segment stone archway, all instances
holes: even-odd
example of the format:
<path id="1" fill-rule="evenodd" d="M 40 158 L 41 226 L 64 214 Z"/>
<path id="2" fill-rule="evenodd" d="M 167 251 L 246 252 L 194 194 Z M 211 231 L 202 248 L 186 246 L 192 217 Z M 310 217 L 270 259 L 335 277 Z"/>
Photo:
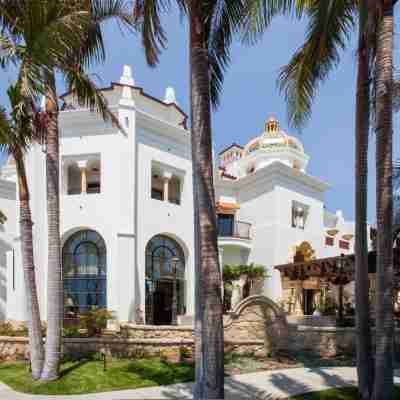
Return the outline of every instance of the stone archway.
<path id="1" fill-rule="evenodd" d="M 225 340 L 243 341 L 243 343 L 250 342 L 259 342 L 264 344 L 264 353 L 268 355 L 287 347 L 288 333 L 288 326 L 285 312 L 274 302 L 266 296 L 259 295 L 255 295 L 246 298 L 239 303 L 226 317 L 224 321 L 224 334 Z"/>

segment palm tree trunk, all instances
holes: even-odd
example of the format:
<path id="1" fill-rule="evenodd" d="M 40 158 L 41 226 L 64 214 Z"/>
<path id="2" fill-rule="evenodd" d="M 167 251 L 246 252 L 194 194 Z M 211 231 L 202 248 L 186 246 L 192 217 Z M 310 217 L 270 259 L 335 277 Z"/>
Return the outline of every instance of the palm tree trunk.
<path id="1" fill-rule="evenodd" d="M 376 284 L 376 346 L 375 369 L 374 400 L 387 400 L 393 398 L 393 333 L 394 329 L 393 316 L 393 252 L 392 235 L 393 201 L 392 180 L 392 147 L 393 131 L 392 108 L 393 62 L 393 34 L 394 28 L 393 5 L 392 0 L 384 0 L 380 2 L 381 12 L 377 40 L 376 73 L 376 162 L 377 194 L 377 261 Z"/>
<path id="2" fill-rule="evenodd" d="M 54 74 L 49 74 L 47 83 L 48 85 L 46 96 L 46 110 L 48 117 L 46 166 L 47 182 L 47 205 L 48 227 L 48 266 L 47 305 L 47 316 L 48 322 L 46 344 L 46 354 L 45 363 L 41 379 L 45 381 L 57 379 L 59 375 L 59 367 L 61 355 L 63 312 L 63 292 L 61 258 L 60 225 L 59 184 L 59 143 L 58 120 L 58 102 L 55 83 Z"/>
<path id="3" fill-rule="evenodd" d="M 18 178 L 18 182 L 20 209 L 20 223 L 21 245 L 21 250 L 23 262 L 25 287 L 29 336 L 30 358 L 33 379 L 37 380 L 41 376 L 44 360 L 44 351 L 41 324 L 40 312 L 38 300 L 35 271 L 33 249 L 33 240 L 32 227 L 33 225 L 31 215 L 29 190 L 26 175 L 25 165 L 22 154 L 13 153 L 16 164 Z"/>
<path id="4" fill-rule="evenodd" d="M 356 125 L 355 129 L 356 149 L 355 160 L 356 158 L 355 175 L 356 179 L 355 196 L 356 222 L 355 247 L 355 266 L 356 278 L 355 282 L 356 298 L 357 355 L 357 365 L 359 396 L 360 400 L 368 400 L 372 397 L 373 383 L 373 369 L 372 346 L 370 323 L 368 264 L 367 214 L 367 192 L 368 170 L 368 152 L 370 111 L 369 52 L 364 22 L 360 16 L 359 30 L 357 92 L 356 99 Z M 365 2 L 360 7 L 364 6 Z"/>
<path id="5" fill-rule="evenodd" d="M 191 114 L 192 126 L 191 137 L 193 168 L 195 227 L 195 240 L 196 246 L 195 255 L 196 303 L 195 330 L 196 344 L 196 384 L 194 398 L 198 400 L 209 399 L 224 399 L 224 367 L 223 312 L 221 289 L 221 275 L 219 265 L 213 172 L 211 118 L 209 69 L 208 54 L 205 41 L 204 26 L 201 16 L 200 0 L 193 0 L 190 4 L 190 45 L 191 89 Z"/>

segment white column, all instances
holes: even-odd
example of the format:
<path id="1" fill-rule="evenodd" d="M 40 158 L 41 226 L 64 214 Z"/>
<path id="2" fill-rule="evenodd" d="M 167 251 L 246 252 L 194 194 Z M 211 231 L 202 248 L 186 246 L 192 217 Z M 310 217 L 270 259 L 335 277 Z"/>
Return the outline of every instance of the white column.
<path id="1" fill-rule="evenodd" d="M 67 161 L 63 159 L 62 163 L 62 167 L 61 182 L 63 194 L 68 194 L 68 183 L 69 185 L 68 178 L 69 180 L 68 171 L 69 165 Z"/>
<path id="2" fill-rule="evenodd" d="M 169 201 L 169 183 L 172 177 L 172 173 L 165 171 L 163 173 L 164 191 L 163 189 L 164 195 L 163 201 Z"/>
<path id="3" fill-rule="evenodd" d="M 86 194 L 87 192 L 87 160 L 81 160 L 77 162 L 78 167 L 79 167 L 81 175 L 81 194 Z"/>

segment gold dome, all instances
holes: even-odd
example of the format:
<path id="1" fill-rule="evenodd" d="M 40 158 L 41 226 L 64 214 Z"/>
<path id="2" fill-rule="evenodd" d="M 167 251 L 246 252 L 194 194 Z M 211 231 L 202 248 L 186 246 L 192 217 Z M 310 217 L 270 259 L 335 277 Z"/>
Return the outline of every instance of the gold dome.
<path id="1" fill-rule="evenodd" d="M 275 117 L 271 116 L 268 120 L 265 125 L 265 130 L 266 136 L 273 137 L 281 136 L 279 135 L 280 131 L 279 122 Z"/>
<path id="2" fill-rule="evenodd" d="M 268 149 L 275 149 L 284 147 L 291 148 L 300 152 L 304 154 L 304 149 L 302 143 L 296 138 L 292 136 L 287 135 L 280 127 L 279 121 L 274 117 L 272 116 L 268 118 L 265 124 L 265 129 L 262 135 L 253 139 L 246 145 L 245 150 L 247 154 L 252 152 L 261 148 Z"/>

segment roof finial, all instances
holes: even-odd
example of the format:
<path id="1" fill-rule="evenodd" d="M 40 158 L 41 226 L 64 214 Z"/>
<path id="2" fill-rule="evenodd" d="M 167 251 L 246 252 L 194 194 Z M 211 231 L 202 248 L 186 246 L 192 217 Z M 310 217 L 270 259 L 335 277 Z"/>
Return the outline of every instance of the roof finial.
<path id="1" fill-rule="evenodd" d="M 134 86 L 135 84 L 132 74 L 132 70 L 131 66 L 127 65 L 124 65 L 123 70 L 123 74 L 120 79 L 120 83 L 124 85 Z"/>
<path id="2" fill-rule="evenodd" d="M 279 121 L 273 116 L 271 116 L 266 123 L 265 130 L 267 134 L 272 135 L 273 135 L 279 132 Z"/>
<path id="3" fill-rule="evenodd" d="M 169 104 L 173 104 L 171 103 L 177 104 L 176 98 L 175 91 L 173 87 L 167 87 L 165 92 L 164 103 Z"/>

